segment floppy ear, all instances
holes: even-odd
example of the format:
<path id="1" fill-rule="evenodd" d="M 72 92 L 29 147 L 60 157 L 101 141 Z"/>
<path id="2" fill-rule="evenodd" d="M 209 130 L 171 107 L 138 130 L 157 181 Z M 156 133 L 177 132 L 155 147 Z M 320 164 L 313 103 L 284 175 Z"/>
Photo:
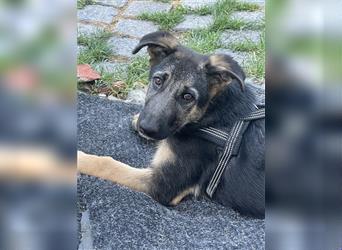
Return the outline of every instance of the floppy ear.
<path id="1" fill-rule="evenodd" d="M 134 49 L 132 53 L 135 54 L 142 48 L 145 46 L 148 46 L 148 52 L 150 56 L 150 60 L 151 66 L 158 64 L 163 59 L 167 56 L 176 51 L 177 46 L 179 46 L 179 42 L 178 41 L 174 36 L 167 32 L 163 31 L 160 31 L 156 32 L 150 33 L 142 37 L 142 38 L 139 43 Z"/>
<path id="2" fill-rule="evenodd" d="M 240 86 L 242 91 L 244 91 L 244 85 L 245 75 L 242 69 L 237 62 L 227 55 L 221 54 L 213 54 L 215 55 L 210 55 L 208 61 L 205 66 L 206 70 L 211 82 L 222 85 L 228 85 L 233 79 L 237 80 Z"/>

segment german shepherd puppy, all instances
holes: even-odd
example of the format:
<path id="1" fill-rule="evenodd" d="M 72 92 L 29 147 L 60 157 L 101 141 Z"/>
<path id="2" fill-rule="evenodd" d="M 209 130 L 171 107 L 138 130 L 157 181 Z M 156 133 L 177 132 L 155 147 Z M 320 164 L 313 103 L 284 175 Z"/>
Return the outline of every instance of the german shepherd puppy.
<path id="1" fill-rule="evenodd" d="M 205 194 L 205 190 L 217 166 L 220 155 L 216 145 L 195 135 L 199 128 L 208 126 L 230 130 L 236 120 L 253 111 L 256 98 L 251 86 L 244 84 L 245 74 L 237 62 L 227 55 L 215 54 L 207 56 L 199 54 L 179 44 L 176 38 L 169 33 L 160 31 L 145 35 L 133 51 L 134 54 L 147 45 L 150 59 L 149 87 L 147 93 L 145 105 L 142 111 L 133 123 L 140 135 L 149 139 L 160 140 L 159 145 L 150 167 L 142 169 L 134 168 L 108 157 L 89 155 L 82 152 L 78 152 L 78 168 L 81 173 L 97 176 L 145 193 L 164 205 L 176 205 L 186 196 L 191 194 L 197 196 Z M 264 217 L 264 175 L 265 125 L 263 120 L 257 120 L 250 124 L 243 136 L 238 155 L 232 159 L 230 169 L 226 168 L 212 199 L 225 206 L 229 206 L 243 214 L 251 215 L 259 218 Z"/>

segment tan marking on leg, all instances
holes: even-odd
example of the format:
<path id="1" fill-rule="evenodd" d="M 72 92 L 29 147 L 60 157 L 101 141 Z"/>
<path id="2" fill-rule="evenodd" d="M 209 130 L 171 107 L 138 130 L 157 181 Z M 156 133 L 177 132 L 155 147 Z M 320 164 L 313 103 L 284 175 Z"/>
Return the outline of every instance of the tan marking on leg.
<path id="1" fill-rule="evenodd" d="M 170 204 L 173 205 L 178 205 L 183 199 L 185 197 L 191 194 L 195 194 L 193 195 L 197 196 L 199 191 L 199 187 L 197 185 L 186 189 L 180 193 L 174 198 L 173 199 Z"/>
<path id="2" fill-rule="evenodd" d="M 149 191 L 149 183 L 152 172 L 150 168 L 141 169 L 130 167 L 130 166 L 106 156 L 99 156 L 86 154 L 78 150 L 78 170 L 82 173 L 95 176 L 103 179 L 111 181 L 118 184 L 123 185 L 137 191 L 148 193 Z"/>
<path id="3" fill-rule="evenodd" d="M 159 144 L 156 152 L 152 161 L 152 166 L 157 167 L 163 165 L 164 162 L 169 162 L 171 163 L 175 161 L 175 157 L 174 153 L 171 149 L 167 141 L 168 140 L 162 140 Z"/>
<path id="4" fill-rule="evenodd" d="M 135 131 L 138 131 L 137 123 L 139 118 L 140 113 L 139 113 L 135 115 L 134 115 L 132 119 L 132 126 Z"/>

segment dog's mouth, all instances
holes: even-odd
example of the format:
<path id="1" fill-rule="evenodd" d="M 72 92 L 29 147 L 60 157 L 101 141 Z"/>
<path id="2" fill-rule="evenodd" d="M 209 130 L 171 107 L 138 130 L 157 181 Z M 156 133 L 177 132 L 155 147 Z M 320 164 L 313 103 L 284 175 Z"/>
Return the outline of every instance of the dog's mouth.
<path id="1" fill-rule="evenodd" d="M 145 133 L 145 131 L 143 129 L 142 130 L 138 124 L 137 128 L 138 134 L 142 137 L 148 140 L 156 141 L 165 139 L 172 135 L 176 133 L 179 129 L 178 127 L 172 128 L 166 133 L 156 133 L 152 135 L 150 134 Z"/>

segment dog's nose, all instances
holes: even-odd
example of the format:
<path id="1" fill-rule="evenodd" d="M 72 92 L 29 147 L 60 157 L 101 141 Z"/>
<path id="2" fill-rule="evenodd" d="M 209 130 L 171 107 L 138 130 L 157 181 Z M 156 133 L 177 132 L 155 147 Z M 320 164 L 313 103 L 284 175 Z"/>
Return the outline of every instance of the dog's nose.
<path id="1" fill-rule="evenodd" d="M 158 134 L 158 130 L 157 126 L 153 126 L 151 123 L 146 120 L 141 120 L 139 124 L 139 131 L 143 134 L 149 137 L 154 137 Z"/>

